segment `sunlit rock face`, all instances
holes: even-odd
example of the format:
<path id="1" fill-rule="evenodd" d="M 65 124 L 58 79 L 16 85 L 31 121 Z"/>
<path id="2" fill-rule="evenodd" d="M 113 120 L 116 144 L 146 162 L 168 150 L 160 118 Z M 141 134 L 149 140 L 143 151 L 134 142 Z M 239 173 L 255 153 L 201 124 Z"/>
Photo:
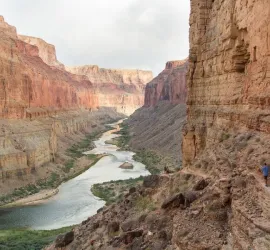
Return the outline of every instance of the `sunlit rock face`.
<path id="1" fill-rule="evenodd" d="M 136 70 L 114 69 L 108 69 L 100 68 L 96 65 L 85 65 L 87 66 L 71 67 L 66 66 L 66 70 L 74 74 L 86 76 L 89 81 L 93 84 L 95 91 L 99 101 L 99 106 L 112 107 L 110 106 L 116 107 L 117 111 L 124 114 L 129 115 L 142 106 L 144 102 L 144 97 L 145 85 L 153 79 L 153 75 L 151 71 Z"/>
<path id="2" fill-rule="evenodd" d="M 144 105 L 147 107 L 155 106 L 159 101 L 168 101 L 173 104 L 184 104 L 186 101 L 186 77 L 188 66 L 187 60 L 181 60 L 177 61 L 170 61 L 166 63 L 166 68 L 155 78 L 151 82 L 147 84 L 145 94 L 145 100 Z"/>

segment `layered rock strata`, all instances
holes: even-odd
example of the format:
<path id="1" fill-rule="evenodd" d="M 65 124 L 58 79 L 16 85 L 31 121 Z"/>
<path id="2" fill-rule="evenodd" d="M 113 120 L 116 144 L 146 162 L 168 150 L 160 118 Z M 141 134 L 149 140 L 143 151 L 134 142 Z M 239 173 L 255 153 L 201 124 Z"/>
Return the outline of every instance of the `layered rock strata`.
<path id="1" fill-rule="evenodd" d="M 270 136 L 269 109 L 270 57 L 269 26 L 270 18 L 270 7 L 269 2 L 264 0 L 256 1 L 224 0 L 226 1 L 191 0 L 190 31 L 190 48 L 188 82 L 188 121 L 183 133 L 183 158 L 184 166 L 194 171 L 199 171 L 218 181 L 222 180 L 226 181 L 227 193 L 231 200 L 231 209 L 229 213 L 230 232 L 222 249 L 250 249 L 263 250 L 270 249 L 270 225 L 268 221 L 270 217 L 269 204 L 270 196 L 257 169 L 262 161 L 269 161 L 269 146 Z"/>
<path id="2" fill-rule="evenodd" d="M 65 70 L 65 66 L 57 60 L 55 52 L 55 47 L 38 38 L 17 35 L 16 29 L 5 22 L 3 16 L 0 19 L 0 29 L 1 33 L 0 42 L 0 61 L 1 65 L 0 70 L 0 118 L 15 118 L 17 119 L 38 117 L 50 114 L 54 114 L 62 110 L 82 109 L 95 109 L 102 106 L 115 108 L 123 113 L 128 114 L 132 113 L 136 109 L 143 105 L 143 94 L 146 83 L 152 79 L 152 73 L 136 70 L 109 70 L 101 69 L 98 74 L 94 74 L 95 70 L 90 74 L 85 75 L 83 70 L 76 68 L 71 73 Z"/>
<path id="3" fill-rule="evenodd" d="M 133 70 L 126 70 L 108 69 L 100 68 L 96 65 L 85 65 L 87 66 L 71 67 L 66 66 L 66 70 L 74 74 L 86 76 L 93 85 L 96 93 L 98 97 L 99 104 L 100 106 L 111 107 L 111 106 L 116 107 L 119 112 L 129 115 L 142 106 L 144 101 L 144 95 L 145 85 L 153 79 L 153 75 L 151 71 Z"/>
<path id="4" fill-rule="evenodd" d="M 66 110 L 83 108 L 90 109 L 98 106 L 98 102 L 93 90 L 91 82 L 82 76 L 77 76 L 46 64 L 39 56 L 40 53 L 38 47 L 27 43 L 18 38 L 15 28 L 5 23 L 2 17 L 0 23 L 0 32 L 1 30 L 0 45 L 1 50 L 0 55 L 0 118 L 13 118 L 20 119 L 30 117 L 37 117 L 41 115 L 57 112 L 60 110 Z"/>
<path id="5" fill-rule="evenodd" d="M 111 122 L 113 120 L 123 118 L 116 110 L 109 108 L 102 108 L 92 112 L 86 110 L 68 111 L 45 117 L 40 117 L 32 121 L 24 120 L 10 120 L 4 119 L 0 120 L 0 195 L 10 191 L 14 188 L 48 177 L 52 172 L 59 171 L 68 159 L 66 156 L 66 149 L 77 142 L 83 140 L 85 134 L 87 134 L 104 129 L 103 124 Z"/>
<path id="6" fill-rule="evenodd" d="M 166 68 L 155 78 L 151 82 L 147 84 L 145 92 L 145 97 L 144 106 L 148 107 L 156 105 L 159 101 L 168 101 L 174 104 L 186 104 L 186 94 L 187 96 L 186 87 L 186 76 L 188 69 L 188 60 L 180 60 L 178 61 L 170 61 L 166 63 Z"/>

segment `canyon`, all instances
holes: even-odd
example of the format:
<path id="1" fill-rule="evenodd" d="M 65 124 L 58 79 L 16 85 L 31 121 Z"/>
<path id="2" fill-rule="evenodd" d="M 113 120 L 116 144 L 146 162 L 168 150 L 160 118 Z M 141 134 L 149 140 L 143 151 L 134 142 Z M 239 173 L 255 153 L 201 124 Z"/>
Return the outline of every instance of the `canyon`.
<path id="1" fill-rule="evenodd" d="M 269 84 L 270 80 L 269 67 L 269 52 L 270 6 L 267 0 L 252 1 L 230 0 L 191 0 L 190 29 L 190 52 L 188 62 L 187 87 L 187 121 L 182 130 L 182 168 L 179 172 L 172 174 L 153 175 L 145 178 L 142 185 L 130 189 L 122 200 L 103 209 L 73 229 L 69 234 L 59 237 L 56 242 L 46 249 L 55 249 L 60 246 L 66 249 L 122 249 L 189 250 L 199 249 L 244 250 L 270 250 L 270 210 L 270 197 L 269 188 L 265 186 L 259 167 L 263 162 L 269 163 L 270 138 L 269 131 Z M 175 98 L 166 82 L 170 77 L 165 76 L 163 81 L 161 77 L 153 80 L 154 84 L 146 87 L 145 108 L 152 108 L 148 114 L 164 107 L 159 100 L 175 101 L 182 98 Z M 136 144 L 136 136 L 140 137 L 138 126 L 140 116 L 147 121 L 148 117 L 142 108 L 135 113 L 128 122 L 134 138 L 130 139 Z M 153 130 L 160 126 L 158 117 L 154 117 Z M 165 140 L 166 128 L 161 138 Z M 152 134 L 152 137 L 158 136 L 158 132 Z M 156 147 L 160 146 L 156 140 Z M 73 235 L 69 239 L 67 235 Z"/>
<path id="2" fill-rule="evenodd" d="M 65 154 L 65 150 L 73 144 L 83 139 L 83 135 L 104 129 L 104 124 L 124 117 L 130 114 L 143 105 L 143 100 L 145 84 L 153 78 L 152 72 L 140 70 L 124 70 L 100 69 L 96 66 L 67 67 L 57 60 L 55 47 L 39 38 L 18 35 L 15 27 L 8 24 L 1 15 L 0 20 L 0 147 L 0 195 L 13 191 L 12 190 L 49 176 L 52 171 L 60 171 L 64 163 L 68 158 Z"/>
<path id="3" fill-rule="evenodd" d="M 160 159 L 160 162 L 156 164 L 156 168 L 163 172 L 164 167 L 168 167 L 172 169 L 179 169 L 182 165 L 182 156 L 181 152 L 182 136 L 180 132 L 186 121 L 186 99 L 187 95 L 186 78 L 188 70 L 188 59 L 183 60 L 173 61 L 167 62 L 164 70 L 156 77 L 146 85 L 144 103 L 143 107 L 135 111 L 129 118 L 126 123 L 129 127 L 129 130 L 131 137 L 129 144 L 133 150 L 154 153 L 153 157 Z"/>

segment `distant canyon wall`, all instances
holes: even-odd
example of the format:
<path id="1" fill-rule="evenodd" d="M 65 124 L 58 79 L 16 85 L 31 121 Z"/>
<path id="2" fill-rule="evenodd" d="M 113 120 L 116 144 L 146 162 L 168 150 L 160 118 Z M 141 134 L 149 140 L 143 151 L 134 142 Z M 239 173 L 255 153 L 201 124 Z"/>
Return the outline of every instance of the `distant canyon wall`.
<path id="1" fill-rule="evenodd" d="M 129 115 L 142 106 L 144 101 L 144 97 L 145 85 L 153 79 L 153 75 L 151 71 L 133 70 L 128 70 L 108 69 L 100 68 L 96 65 L 84 65 L 86 66 L 70 67 L 66 66 L 66 70 L 72 73 L 77 75 L 86 76 L 89 81 L 93 84 L 95 92 L 98 97 L 100 107 L 101 106 L 110 107 L 112 106 L 117 108 L 118 112 L 123 113 Z"/>
<path id="2" fill-rule="evenodd" d="M 166 68 L 155 78 L 147 84 L 145 92 L 145 97 L 144 106 L 149 107 L 154 106 L 160 101 L 168 101 L 173 104 L 186 104 L 186 97 L 187 93 L 186 88 L 186 76 L 188 69 L 188 60 L 180 60 L 178 61 L 170 61 L 166 63 Z"/>
<path id="3" fill-rule="evenodd" d="M 86 75 L 80 70 L 69 70 L 73 72 L 65 71 L 65 66 L 58 61 L 56 55 L 54 46 L 47 43 L 41 39 L 32 37 L 17 35 L 16 28 L 7 24 L 2 16 L 0 19 L 0 29 L 1 33 L 0 42 L 0 118 L 13 118 L 20 119 L 30 117 L 36 117 L 59 112 L 59 110 L 86 109 L 95 109 L 102 106 L 117 108 L 118 111 L 128 115 L 144 104 L 143 100 L 145 84 L 152 79 L 152 73 L 147 71 L 133 70 L 110 70 L 102 69 L 100 74 Z"/>

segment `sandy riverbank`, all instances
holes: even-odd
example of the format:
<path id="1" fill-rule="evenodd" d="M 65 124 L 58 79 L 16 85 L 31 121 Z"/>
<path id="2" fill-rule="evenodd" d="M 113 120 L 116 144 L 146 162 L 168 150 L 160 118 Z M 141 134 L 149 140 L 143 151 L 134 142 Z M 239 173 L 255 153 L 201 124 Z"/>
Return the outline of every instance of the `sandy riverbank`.
<path id="1" fill-rule="evenodd" d="M 34 194 L 5 205 L 0 208 L 8 208 L 12 207 L 23 206 L 38 205 L 43 203 L 48 202 L 48 199 L 56 195 L 59 191 L 58 187 L 57 189 L 53 189 L 43 190 L 38 193 Z"/>

